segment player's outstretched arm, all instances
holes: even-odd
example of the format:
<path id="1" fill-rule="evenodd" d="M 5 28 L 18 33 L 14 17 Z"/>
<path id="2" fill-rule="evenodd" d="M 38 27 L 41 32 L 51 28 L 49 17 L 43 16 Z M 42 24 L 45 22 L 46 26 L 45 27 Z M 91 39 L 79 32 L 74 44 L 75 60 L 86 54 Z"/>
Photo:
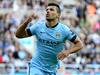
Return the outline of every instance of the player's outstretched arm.
<path id="1" fill-rule="evenodd" d="M 27 18 L 22 24 L 20 24 L 16 32 L 15 33 L 16 37 L 18 38 L 22 38 L 29 37 L 29 35 L 27 33 L 26 28 L 29 22 L 30 23 L 31 22 L 34 15 L 33 13 L 32 15 Z"/>

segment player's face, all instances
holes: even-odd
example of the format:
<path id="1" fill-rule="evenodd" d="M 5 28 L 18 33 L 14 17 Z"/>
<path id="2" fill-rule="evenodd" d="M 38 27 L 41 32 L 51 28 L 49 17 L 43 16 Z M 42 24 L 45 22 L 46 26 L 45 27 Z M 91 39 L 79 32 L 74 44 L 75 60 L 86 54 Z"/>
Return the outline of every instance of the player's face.
<path id="1" fill-rule="evenodd" d="M 52 20 L 60 18 L 59 17 L 59 12 L 58 14 L 56 6 L 48 6 L 46 9 L 46 19 L 48 20 Z"/>

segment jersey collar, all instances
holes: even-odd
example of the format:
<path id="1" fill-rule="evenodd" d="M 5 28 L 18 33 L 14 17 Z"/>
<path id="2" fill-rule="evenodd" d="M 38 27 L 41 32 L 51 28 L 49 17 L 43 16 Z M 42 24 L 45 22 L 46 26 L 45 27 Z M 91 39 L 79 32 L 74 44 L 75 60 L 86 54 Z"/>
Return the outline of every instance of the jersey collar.
<path id="1" fill-rule="evenodd" d="M 49 28 L 54 28 L 60 23 L 57 23 L 57 24 L 51 27 L 50 26 L 46 24 L 46 27 Z"/>

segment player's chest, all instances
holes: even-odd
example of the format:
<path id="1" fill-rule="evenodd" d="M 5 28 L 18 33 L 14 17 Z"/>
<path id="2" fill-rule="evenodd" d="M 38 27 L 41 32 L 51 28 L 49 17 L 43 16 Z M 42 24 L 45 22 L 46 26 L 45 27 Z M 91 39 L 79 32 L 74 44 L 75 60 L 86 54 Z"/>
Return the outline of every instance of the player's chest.
<path id="1" fill-rule="evenodd" d="M 40 28 L 42 29 L 38 30 L 37 35 L 38 38 L 41 39 L 47 40 L 56 41 L 62 42 L 64 38 L 64 36 L 61 30 L 56 30 L 50 29 L 52 30 L 48 29 L 48 30 Z"/>

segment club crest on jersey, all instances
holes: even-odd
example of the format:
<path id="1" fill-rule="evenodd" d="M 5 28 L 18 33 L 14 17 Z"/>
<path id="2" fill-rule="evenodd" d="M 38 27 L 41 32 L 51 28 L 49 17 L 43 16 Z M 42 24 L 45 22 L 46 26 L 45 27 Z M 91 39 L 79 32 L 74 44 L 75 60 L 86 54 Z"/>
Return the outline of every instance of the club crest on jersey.
<path id="1" fill-rule="evenodd" d="M 61 36 L 60 32 L 56 32 L 55 34 L 56 38 L 60 38 Z"/>

